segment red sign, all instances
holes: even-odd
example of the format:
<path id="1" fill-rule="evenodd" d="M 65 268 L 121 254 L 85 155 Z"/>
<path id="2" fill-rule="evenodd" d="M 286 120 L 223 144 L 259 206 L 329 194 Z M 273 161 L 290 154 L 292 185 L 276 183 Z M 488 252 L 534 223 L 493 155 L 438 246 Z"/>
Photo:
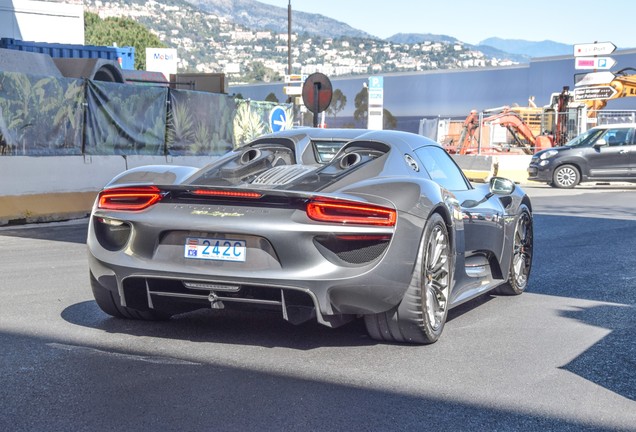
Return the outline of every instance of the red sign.
<path id="1" fill-rule="evenodd" d="M 315 114 L 325 111 L 329 107 L 332 97 L 332 85 L 327 76 L 321 73 L 313 73 L 305 81 L 303 85 L 302 94 L 303 101 L 308 110 Z"/>

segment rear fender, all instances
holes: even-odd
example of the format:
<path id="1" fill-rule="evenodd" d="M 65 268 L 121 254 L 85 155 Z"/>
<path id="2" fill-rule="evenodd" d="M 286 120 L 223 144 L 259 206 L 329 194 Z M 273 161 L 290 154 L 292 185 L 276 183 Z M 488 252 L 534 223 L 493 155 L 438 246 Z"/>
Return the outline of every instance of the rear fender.
<path id="1" fill-rule="evenodd" d="M 194 167 L 182 166 L 158 165 L 149 165 L 134 168 L 121 173 L 112 179 L 105 187 L 142 185 L 175 185 L 180 184 L 200 170 Z"/>

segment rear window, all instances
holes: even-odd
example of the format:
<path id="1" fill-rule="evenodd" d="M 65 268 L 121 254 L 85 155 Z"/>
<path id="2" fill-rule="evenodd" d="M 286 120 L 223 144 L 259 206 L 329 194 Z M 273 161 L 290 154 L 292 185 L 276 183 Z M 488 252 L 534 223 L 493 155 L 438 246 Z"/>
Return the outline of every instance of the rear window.
<path id="1" fill-rule="evenodd" d="M 348 141 L 325 141 L 313 140 L 312 143 L 316 159 L 320 163 L 329 163 L 338 152 Z"/>

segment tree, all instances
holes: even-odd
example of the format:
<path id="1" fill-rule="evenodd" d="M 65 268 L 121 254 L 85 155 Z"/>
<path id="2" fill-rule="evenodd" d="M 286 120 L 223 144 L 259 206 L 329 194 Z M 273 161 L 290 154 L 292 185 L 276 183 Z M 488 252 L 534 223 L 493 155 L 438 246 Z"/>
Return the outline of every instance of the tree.
<path id="1" fill-rule="evenodd" d="M 355 96 L 354 106 L 355 104 L 354 119 L 358 122 L 365 122 L 365 125 L 368 117 L 368 89 L 366 86 Z M 396 129 L 397 125 L 397 120 L 390 111 L 385 108 L 383 110 L 383 129 Z"/>
<path id="2" fill-rule="evenodd" d="M 390 129 L 395 130 L 397 126 L 397 119 L 393 116 L 391 112 L 385 108 L 383 110 L 383 129 L 388 130 Z"/>
<path id="3" fill-rule="evenodd" d="M 244 76 L 248 78 L 248 81 L 268 82 L 277 81 L 281 78 L 279 73 L 268 67 L 264 65 L 264 63 L 259 61 L 255 61 L 250 63 L 245 69 Z"/>
<path id="4" fill-rule="evenodd" d="M 277 97 L 274 92 L 270 92 L 265 98 L 265 101 L 270 102 L 279 103 L 279 99 Z"/>
<path id="5" fill-rule="evenodd" d="M 359 93 L 355 97 L 354 104 L 355 108 L 354 115 L 354 119 L 358 122 L 364 121 L 365 123 L 368 115 L 368 89 L 366 84 Z"/>
<path id="6" fill-rule="evenodd" d="M 146 65 L 145 56 L 146 47 L 157 48 L 164 48 L 167 46 L 162 43 L 156 35 L 150 32 L 147 28 L 133 20 L 126 18 L 110 17 L 103 20 L 96 14 L 88 12 L 84 12 L 85 40 L 87 45 L 108 46 L 115 44 L 120 47 L 131 46 L 135 48 L 135 69 L 140 70 L 145 70 Z"/>
<path id="7" fill-rule="evenodd" d="M 331 115 L 335 118 L 339 112 L 343 110 L 347 103 L 347 99 L 340 89 L 336 89 L 333 93 L 331 102 L 327 110 L 327 114 Z"/>

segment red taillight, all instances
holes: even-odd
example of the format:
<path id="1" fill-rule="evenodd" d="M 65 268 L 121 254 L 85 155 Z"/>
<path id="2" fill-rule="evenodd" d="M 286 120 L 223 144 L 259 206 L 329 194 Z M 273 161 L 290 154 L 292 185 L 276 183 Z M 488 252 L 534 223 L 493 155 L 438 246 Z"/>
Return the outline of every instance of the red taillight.
<path id="1" fill-rule="evenodd" d="M 160 189 L 154 186 L 148 186 L 146 187 L 126 187 L 109 189 L 102 191 L 99 195 L 98 204 L 98 208 L 109 210 L 136 211 L 142 210 L 147 208 L 158 202 L 162 197 Z"/>
<path id="2" fill-rule="evenodd" d="M 378 226 L 394 226 L 397 218 L 397 212 L 393 209 L 367 204 L 354 203 L 346 201 L 332 200 L 315 200 L 308 203 L 306 209 L 307 214 L 311 219 L 323 222 L 350 224 L 375 225 Z"/>
<path id="3" fill-rule="evenodd" d="M 198 189 L 191 192 L 196 195 L 207 196 L 213 196 L 235 198 L 248 198 L 257 199 L 262 197 L 262 193 L 253 192 L 239 191 L 217 190 Z"/>

